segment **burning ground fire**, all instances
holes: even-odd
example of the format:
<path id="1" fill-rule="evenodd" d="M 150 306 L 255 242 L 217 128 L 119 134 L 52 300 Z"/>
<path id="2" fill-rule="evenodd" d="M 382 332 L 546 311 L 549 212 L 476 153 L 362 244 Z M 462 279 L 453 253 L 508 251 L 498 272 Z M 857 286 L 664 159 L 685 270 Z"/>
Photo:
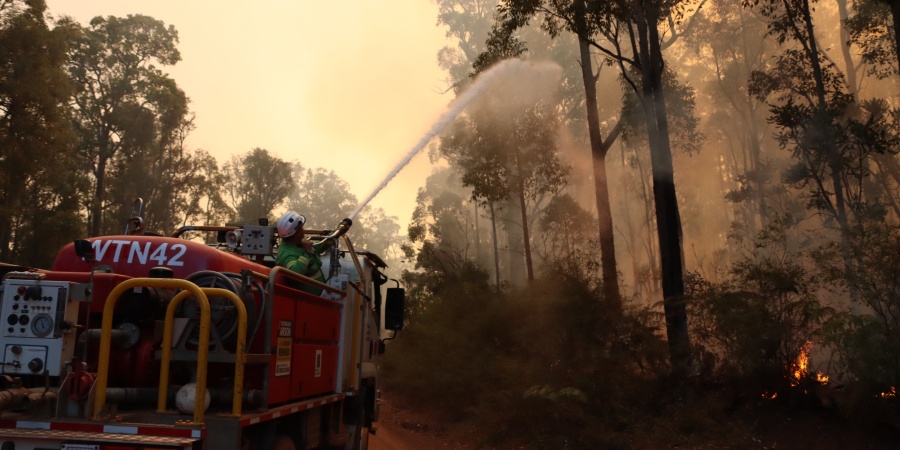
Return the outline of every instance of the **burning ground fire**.
<path id="1" fill-rule="evenodd" d="M 807 341 L 801 348 L 796 360 L 790 363 L 788 367 L 790 383 L 791 387 L 796 387 L 800 385 L 803 380 L 807 378 L 812 378 L 821 385 L 828 385 L 829 381 L 829 376 L 821 372 L 809 373 L 809 355 L 813 345 L 811 342 Z M 893 398 L 897 397 L 897 387 L 891 386 L 889 390 L 879 394 L 879 398 Z M 778 392 L 765 392 L 761 395 L 764 399 L 773 400 L 778 397 Z"/>
<path id="2" fill-rule="evenodd" d="M 827 385 L 829 381 L 829 377 L 821 372 L 817 372 L 813 374 L 809 372 L 809 355 L 812 348 L 812 342 L 808 341 L 801 347 L 797 358 L 789 364 L 788 369 L 790 384 L 793 388 L 799 386 L 804 379 L 812 377 L 815 381 L 822 385 Z M 777 392 L 764 392 L 761 397 L 770 400 L 778 398 Z"/>
<path id="3" fill-rule="evenodd" d="M 809 353 L 812 347 L 812 343 L 808 340 L 801 348 L 797 358 L 790 366 L 791 382 L 791 386 L 798 386 L 803 379 L 810 376 L 814 376 L 816 381 L 824 385 L 828 383 L 829 377 L 821 372 L 817 372 L 811 375 L 808 371 L 809 367 Z"/>

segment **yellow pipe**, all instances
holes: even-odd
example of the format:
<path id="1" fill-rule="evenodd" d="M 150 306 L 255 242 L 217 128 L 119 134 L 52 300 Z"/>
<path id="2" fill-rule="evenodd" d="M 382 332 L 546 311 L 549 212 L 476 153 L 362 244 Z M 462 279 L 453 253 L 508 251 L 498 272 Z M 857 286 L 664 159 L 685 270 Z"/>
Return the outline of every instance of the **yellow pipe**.
<path id="1" fill-rule="evenodd" d="M 172 335 L 173 332 L 174 310 L 183 300 L 191 295 L 191 291 L 183 290 L 176 295 L 170 302 L 168 307 L 164 324 L 163 339 L 161 351 L 161 363 L 158 394 L 157 412 L 165 412 L 166 408 L 167 393 L 169 382 L 169 368 L 171 359 Z M 171 309 L 172 313 L 171 318 L 169 313 Z"/>
<path id="2" fill-rule="evenodd" d="M 343 236 L 346 245 L 350 253 L 351 257 L 350 259 L 352 260 L 359 275 L 361 282 L 362 286 L 365 286 L 366 282 L 366 278 L 365 274 L 360 266 L 358 257 L 348 236 Z"/>
<path id="3" fill-rule="evenodd" d="M 226 297 L 231 300 L 238 312 L 238 333 L 235 351 L 235 365 L 232 414 L 238 417 L 241 413 L 242 407 L 242 396 L 244 377 L 244 366 L 246 362 L 245 352 L 247 325 L 247 314 L 245 306 L 239 297 L 233 292 L 226 289 L 218 288 L 201 288 L 207 296 L 221 296 Z"/>
<path id="4" fill-rule="evenodd" d="M 235 355 L 235 369 L 232 414 L 240 415 L 242 407 L 242 394 L 244 373 L 246 336 L 247 324 L 246 309 L 242 301 L 234 292 L 219 288 L 200 288 L 208 296 L 220 296 L 228 298 L 235 306 L 238 312 L 238 334 Z M 166 409 L 168 382 L 168 377 L 171 354 L 172 331 L 174 315 L 174 308 L 191 293 L 187 291 L 181 291 L 172 301 L 176 306 L 172 307 L 170 302 L 173 313 L 170 317 L 168 313 L 164 327 L 164 337 L 162 353 L 160 383 L 158 396 L 157 411 L 163 413 Z M 198 394 L 195 398 L 200 398 Z"/>
<path id="5" fill-rule="evenodd" d="M 204 402 L 206 394 L 206 384 L 209 343 L 210 323 L 209 312 L 210 308 L 208 300 L 203 290 L 192 283 L 184 281 L 192 285 L 194 289 L 185 289 L 173 298 L 168 305 L 165 318 L 161 360 L 160 387 L 159 385 L 157 412 L 165 412 L 168 384 L 168 375 L 171 356 L 172 338 L 172 330 L 175 310 L 182 301 L 192 295 L 198 300 L 201 310 L 195 389 L 195 403 L 193 423 L 198 424 L 203 423 L 205 408 L 198 407 L 200 403 Z"/>
<path id="6" fill-rule="evenodd" d="M 179 279 L 141 278 L 133 278 L 120 283 L 111 291 L 105 303 L 102 318 L 97 380 L 95 384 L 94 419 L 100 421 L 102 411 L 105 405 L 108 376 L 113 316 L 115 305 L 124 292 L 137 287 L 180 288 L 190 293 L 176 296 L 182 299 L 191 294 L 198 299 L 201 309 L 200 347 L 203 350 L 198 353 L 198 367 L 204 370 L 198 370 L 197 383 L 197 396 L 205 399 L 206 389 L 206 371 L 208 347 L 210 314 L 208 299 L 198 286 L 188 281 Z M 195 422 L 202 422 L 204 410 L 200 409 L 199 418 L 195 410 Z M 174 314 L 171 302 L 169 309 Z M 171 319 L 165 323 L 170 326 Z M 172 347 L 169 341 L 169 346 L 164 349 Z"/>

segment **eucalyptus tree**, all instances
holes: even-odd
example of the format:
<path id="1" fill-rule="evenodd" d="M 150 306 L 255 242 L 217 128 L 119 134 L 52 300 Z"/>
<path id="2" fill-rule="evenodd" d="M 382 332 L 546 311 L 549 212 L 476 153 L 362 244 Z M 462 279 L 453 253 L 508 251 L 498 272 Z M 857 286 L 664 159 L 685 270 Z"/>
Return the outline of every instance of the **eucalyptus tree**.
<path id="1" fill-rule="evenodd" d="M 449 90 L 459 95 L 472 81 L 472 68 L 478 58 L 485 50 L 498 0 L 433 0 L 438 6 L 437 24 L 447 26 L 447 36 L 454 44 L 442 47 L 437 56 L 439 65 L 448 73 L 447 85 Z M 502 220 L 498 213 L 499 205 L 495 205 L 491 200 L 483 204 L 475 202 L 473 208 L 484 210 L 490 223 L 495 282 L 499 286 L 500 278 L 497 233 L 498 221 Z M 486 253 L 483 249 L 482 228 L 479 220 L 480 214 L 476 211 L 473 220 L 475 229 L 474 254 L 478 264 L 482 264 L 482 259 Z"/>
<path id="2" fill-rule="evenodd" d="M 625 211 L 623 223 L 631 227 L 638 225 L 630 222 L 636 219 L 641 222 L 639 228 L 646 224 L 648 235 L 639 235 L 630 229 L 631 235 L 626 243 L 634 258 L 642 259 L 638 253 L 646 253 L 648 265 L 644 266 L 633 260 L 633 267 L 636 292 L 652 298 L 659 295 L 662 269 L 654 263 L 659 260 L 660 248 L 644 237 L 651 235 L 656 223 L 654 194 L 654 180 L 652 176 L 652 155 L 645 150 L 649 145 L 646 116 L 642 105 L 641 96 L 625 86 L 621 114 L 623 164 L 630 169 L 621 176 L 625 188 L 619 203 Z M 700 152 L 706 136 L 699 131 L 699 121 L 694 112 L 696 104 L 694 90 L 679 82 L 672 71 L 666 71 L 663 79 L 668 111 L 670 116 L 671 146 L 681 154 L 693 155 Z M 694 213 L 694 217 L 699 216 L 704 206 L 699 199 L 694 202 L 687 202 L 678 206 Z M 697 193 L 699 182 L 683 187 L 680 192 L 680 198 L 685 198 L 692 193 Z M 680 221 L 679 226 L 694 226 L 694 236 L 699 236 L 703 231 L 697 221 Z M 708 192 L 700 192 L 698 197 L 711 197 Z M 627 195 L 635 196 L 639 200 L 633 203 Z"/>
<path id="3" fill-rule="evenodd" d="M 154 18 L 142 15 L 129 15 L 124 18 L 112 17 L 94 17 L 88 26 L 82 27 L 65 18 L 61 24 L 70 27 L 76 34 L 70 42 L 68 72 L 75 89 L 73 100 L 74 121 L 80 140 L 78 147 L 79 157 L 93 176 L 93 193 L 88 202 L 90 217 L 89 233 L 95 237 L 103 231 L 104 215 L 111 201 L 107 187 L 107 177 L 116 158 L 128 159 L 132 155 L 141 153 L 159 137 L 155 128 L 169 126 L 180 121 L 187 112 L 187 98 L 172 79 L 158 67 L 176 64 L 180 59 L 177 30 Z"/>
<path id="4" fill-rule="evenodd" d="M 548 259 L 565 262 L 573 267 L 579 265 L 584 259 L 580 258 L 592 237 L 591 226 L 592 218 L 589 212 L 582 208 L 570 195 L 562 194 L 552 198 L 545 209 L 541 212 L 540 229 L 541 233 L 535 240 L 540 242 L 540 253 Z"/>
<path id="5" fill-rule="evenodd" d="M 411 268 L 413 264 L 406 264 L 405 255 L 402 249 L 405 241 L 404 236 L 400 233 L 401 227 L 396 216 L 391 216 L 386 213 L 383 208 L 366 205 L 354 219 L 353 230 L 353 245 L 357 251 L 362 250 L 372 252 L 381 257 L 388 267 L 393 268 L 393 273 L 398 274 L 405 268 Z"/>
<path id="6" fill-rule="evenodd" d="M 792 152 L 794 162 L 783 175 L 785 182 L 805 193 L 808 207 L 824 216 L 824 225 L 837 231 L 846 281 L 850 280 L 860 261 L 854 254 L 854 231 L 872 220 L 883 221 L 885 199 L 870 195 L 873 191 L 867 188 L 871 179 L 873 163 L 881 156 L 894 157 L 900 144 L 897 125 L 898 111 L 881 98 L 858 101 L 848 90 L 841 72 L 823 53 L 816 38 L 812 3 L 808 0 L 767 0 L 752 4 L 769 22 L 769 30 L 779 43 L 786 44 L 784 51 L 775 57 L 769 70 L 754 72 L 750 81 L 750 93 L 770 103 L 771 121 L 777 127 L 776 138 L 781 147 Z M 851 301 L 857 312 L 862 312 L 857 306 L 867 301 L 858 291 L 850 289 Z"/>
<path id="7" fill-rule="evenodd" d="M 454 130 L 442 139 L 440 148 L 443 155 L 463 169 L 462 184 L 473 189 L 472 198 L 484 203 L 511 200 L 519 211 L 519 222 L 511 226 L 522 229 L 522 238 L 528 281 L 534 280 L 534 265 L 532 260 L 528 211 L 530 203 L 542 202 L 548 194 L 556 194 L 564 184 L 569 170 L 559 158 L 556 142 L 559 120 L 556 110 L 541 101 L 510 110 L 506 106 L 510 94 L 488 93 L 469 114 L 458 119 L 454 126 Z"/>
<path id="8" fill-rule="evenodd" d="M 651 157 L 655 214 L 657 221 L 657 237 L 659 244 L 665 314 L 673 368 L 678 373 L 687 373 L 690 365 L 690 349 L 684 300 L 683 255 L 680 217 L 673 175 L 672 157 L 666 101 L 663 85 L 664 60 L 663 49 L 679 36 L 678 29 L 672 26 L 672 37 L 664 43 L 659 31 L 660 26 L 683 16 L 690 2 L 682 1 L 634 0 L 602 1 L 569 0 L 563 1 L 508 0 L 500 9 L 498 25 L 507 28 L 520 28 L 536 17 L 544 19 L 543 27 L 553 35 L 566 31 L 577 34 L 582 47 L 592 47 L 606 56 L 608 63 L 619 66 L 621 75 L 638 96 L 645 121 Z M 592 84 L 591 72 L 585 71 L 585 86 Z M 602 148 L 598 139 L 592 139 L 592 147 Z M 605 152 L 595 152 L 595 158 L 605 157 Z"/>
<path id="9" fill-rule="evenodd" d="M 796 162 L 785 175 L 786 181 L 807 191 L 810 206 L 832 218 L 845 241 L 852 223 L 866 219 L 879 199 L 866 199 L 864 183 L 869 174 L 872 157 L 879 154 L 896 154 L 897 135 L 895 128 L 896 112 L 884 100 L 874 99 L 858 102 L 848 90 L 842 73 L 823 53 L 816 38 L 811 2 L 807 0 L 766 0 L 753 5 L 769 22 L 770 33 L 782 44 L 790 43 L 781 54 L 776 56 L 769 70 L 753 72 L 749 92 L 770 103 L 771 121 L 779 128 L 776 136 L 781 146 L 792 151 Z"/>
<path id="10" fill-rule="evenodd" d="M 594 73 L 593 62 L 586 36 L 588 24 L 585 20 L 585 3 L 581 0 L 564 4 L 555 3 L 544 7 L 541 2 L 511 1 L 502 3 L 499 8 L 498 21 L 492 30 L 487 49 L 475 63 L 475 70 L 483 69 L 514 49 L 513 57 L 525 52 L 525 46 L 513 33 L 524 28 L 537 13 L 547 13 L 549 18 L 555 14 L 569 14 L 571 21 L 570 29 L 584 30 L 577 33 L 580 58 L 581 77 L 584 91 L 583 102 L 587 112 L 586 116 L 587 130 L 591 151 L 595 198 L 598 212 L 598 226 L 605 294 L 616 304 L 620 302 L 620 297 L 614 241 L 614 236 L 605 158 L 612 144 L 618 136 L 620 129 L 618 123 L 613 127 L 604 141 L 601 136 L 596 87 L 600 72 Z M 553 19 L 547 19 L 544 27 L 553 38 L 559 38 L 561 29 Z"/>
<path id="11" fill-rule="evenodd" d="M 201 202 L 206 202 L 210 212 L 222 219 L 230 214 L 222 214 L 222 194 L 217 188 L 225 183 L 216 184 L 215 179 L 220 176 L 218 164 L 212 156 L 201 150 L 191 150 L 186 147 L 185 140 L 194 127 L 190 118 L 184 118 L 169 124 L 162 122 L 160 126 L 151 126 L 151 131 L 156 134 L 142 150 L 126 157 L 116 158 L 109 174 L 110 198 L 120 206 L 116 217 L 130 217 L 135 197 L 143 199 L 145 205 L 141 214 L 146 231 L 166 234 L 188 222 L 206 221 L 200 206 Z M 120 227 L 124 226 L 121 221 L 112 224 Z"/>
<path id="12" fill-rule="evenodd" d="M 499 0 L 434 0 L 438 7 L 438 25 L 443 25 L 447 27 L 447 37 L 453 40 L 454 46 L 445 46 L 438 52 L 438 64 L 449 74 L 448 85 L 458 93 L 461 88 L 465 86 L 469 76 L 472 64 L 484 50 L 485 40 L 490 30 L 496 5 Z"/>
<path id="13" fill-rule="evenodd" d="M 471 195 L 460 184 L 461 175 L 456 167 L 439 167 L 427 178 L 425 186 L 418 189 L 415 207 L 408 228 L 408 237 L 412 244 L 404 249 L 410 258 L 415 258 L 415 267 L 424 273 L 424 277 L 414 279 L 440 284 L 443 279 L 454 278 L 471 266 L 471 262 L 477 240 L 477 231 L 474 227 L 475 219 L 467 204 Z"/>
<path id="14" fill-rule="evenodd" d="M 765 22 L 741 6 L 741 0 L 713 0 L 695 17 L 696 23 L 684 40 L 689 52 L 695 56 L 696 64 L 703 66 L 703 78 L 693 80 L 707 98 L 706 127 L 708 138 L 718 144 L 710 147 L 720 149 L 725 179 L 735 180 L 726 196 L 735 206 L 735 226 L 751 234 L 767 226 L 768 221 L 773 212 L 767 196 L 778 188 L 771 163 L 778 157 L 769 148 L 774 147 L 766 121 L 766 103 L 746 94 L 747 79 L 753 71 L 764 67 L 767 60 L 774 50 L 775 43 L 765 37 L 767 31 Z"/>
<path id="15" fill-rule="evenodd" d="M 191 166 L 194 182 L 188 186 L 187 201 L 180 216 L 180 225 L 199 224 L 217 225 L 226 223 L 235 213 L 226 200 L 226 193 L 223 188 L 227 183 L 227 176 L 214 157 L 204 150 L 195 150 L 191 159 Z"/>
<path id="16" fill-rule="evenodd" d="M 255 224 L 261 219 L 273 219 L 274 210 L 285 201 L 290 193 L 294 192 L 296 185 L 292 173 L 292 165 L 262 148 L 255 148 L 245 154 L 234 155 L 225 165 L 223 169 L 228 179 L 225 187 L 227 200 L 236 213 L 235 220 L 241 223 Z"/>
<path id="17" fill-rule="evenodd" d="M 84 186 L 74 168 L 72 147 L 74 137 L 66 112 L 66 106 L 71 92 L 65 70 L 67 29 L 63 28 L 50 29 L 44 19 L 46 8 L 44 1 L 3 0 L 0 4 L 0 168 L 0 260 L 33 265 L 48 265 L 60 246 L 77 235 L 79 189 Z"/>
<path id="18" fill-rule="evenodd" d="M 333 171 L 322 168 L 306 168 L 295 162 L 292 168 L 292 177 L 296 184 L 294 191 L 290 194 L 287 203 L 287 209 L 296 211 L 306 216 L 308 223 L 315 228 L 325 229 L 335 226 L 344 218 L 348 217 L 358 202 L 357 198 L 350 192 L 350 184 Z"/>
<path id="19" fill-rule="evenodd" d="M 896 76 L 900 71 L 900 2 L 893 0 L 859 0 L 852 3 L 853 15 L 846 19 L 845 23 L 848 30 L 850 41 L 859 46 L 862 52 L 863 61 L 871 63 L 869 71 L 879 77 Z"/>

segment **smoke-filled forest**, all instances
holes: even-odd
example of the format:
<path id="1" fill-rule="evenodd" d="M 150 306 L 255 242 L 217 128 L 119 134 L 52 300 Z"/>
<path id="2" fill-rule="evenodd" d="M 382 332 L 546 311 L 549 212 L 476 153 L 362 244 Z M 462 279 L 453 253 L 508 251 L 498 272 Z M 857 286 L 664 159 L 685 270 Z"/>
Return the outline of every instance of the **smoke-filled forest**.
<path id="1" fill-rule="evenodd" d="M 900 3 L 884 0 L 561 0 L 435 0 L 450 43 L 436 54 L 450 96 L 478 90 L 478 97 L 449 121 L 426 149 L 434 169 L 413 200 L 417 204 L 406 231 L 380 208 L 365 207 L 356 219 L 352 234 L 357 246 L 383 255 L 407 291 L 406 328 L 389 342 L 380 369 L 390 396 L 447 421 L 476 425 L 479 444 L 501 448 L 780 448 L 786 446 L 887 448 L 900 434 L 900 337 L 900 63 Z M 180 60 L 177 29 L 149 16 L 99 17 L 84 25 L 70 18 L 52 19 L 43 0 L 0 0 L 0 262 L 35 267 L 48 267 L 60 247 L 78 238 L 121 233 L 140 197 L 145 229 L 165 234 L 185 224 L 255 223 L 294 208 L 324 227 L 333 226 L 359 205 L 348 184 L 332 171 L 278 158 L 276 149 L 254 148 L 223 162 L 185 143 L 195 125 L 188 96 L 165 71 Z M 480 76 L 514 61 L 515 73 L 480 87 Z"/>
<path id="2" fill-rule="evenodd" d="M 562 71 L 553 98 L 529 96 L 529 87 L 510 84 L 490 90 L 447 128 L 430 150 L 431 160 L 445 163 L 419 191 L 407 249 L 419 269 L 404 274 L 410 297 L 408 326 L 387 354 L 387 384 L 422 406 L 435 405 L 451 419 L 479 421 L 499 443 L 517 442 L 528 448 L 836 448 L 859 447 L 885 448 L 897 435 L 898 329 L 900 229 L 898 225 L 898 39 L 900 12 L 896 2 L 779 0 L 739 1 L 511 1 L 439 1 L 438 23 L 446 25 L 454 42 L 437 55 L 453 91 L 462 92 L 482 73 L 511 58 L 556 63 Z"/>

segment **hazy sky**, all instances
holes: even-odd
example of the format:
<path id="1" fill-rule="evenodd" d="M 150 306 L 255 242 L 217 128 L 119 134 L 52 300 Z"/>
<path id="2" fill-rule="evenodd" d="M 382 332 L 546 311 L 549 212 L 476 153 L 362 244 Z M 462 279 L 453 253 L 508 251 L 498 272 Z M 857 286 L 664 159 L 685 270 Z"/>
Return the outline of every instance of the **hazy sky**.
<path id="1" fill-rule="evenodd" d="M 444 74 L 437 66 L 436 53 L 445 43 L 445 30 L 436 26 L 437 7 L 430 0 L 347 0 L 340 2 L 297 0 L 263 0 L 251 2 L 228 0 L 46 0 L 52 16 L 69 15 L 85 25 L 95 16 L 145 14 L 177 28 L 182 61 L 165 69 L 190 98 L 196 126 L 188 141 L 189 148 L 204 148 L 219 160 L 220 165 L 233 156 L 260 146 L 288 161 L 298 160 L 306 166 L 331 169 L 351 184 L 351 189 L 361 202 L 440 117 L 453 96 L 439 93 L 445 91 Z M 428 173 L 427 156 L 422 153 L 370 203 L 397 217 L 404 228 L 412 211 L 416 192 Z"/>

